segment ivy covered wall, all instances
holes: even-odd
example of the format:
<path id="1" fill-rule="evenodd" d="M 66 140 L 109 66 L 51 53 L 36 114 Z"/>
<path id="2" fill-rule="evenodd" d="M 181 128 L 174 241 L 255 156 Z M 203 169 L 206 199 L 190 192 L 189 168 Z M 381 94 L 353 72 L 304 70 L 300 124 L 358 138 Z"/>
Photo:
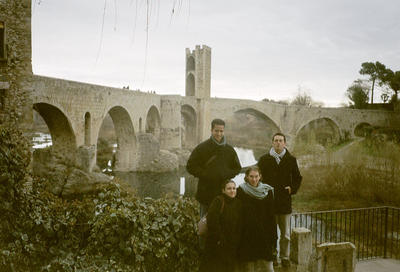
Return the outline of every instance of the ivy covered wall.
<path id="1" fill-rule="evenodd" d="M 18 124 L 21 129 L 25 132 L 30 129 L 32 122 L 31 82 L 32 75 L 31 52 L 31 0 L 0 0 L 0 50 L 3 50 L 0 54 L 0 123 L 5 123 Z"/>

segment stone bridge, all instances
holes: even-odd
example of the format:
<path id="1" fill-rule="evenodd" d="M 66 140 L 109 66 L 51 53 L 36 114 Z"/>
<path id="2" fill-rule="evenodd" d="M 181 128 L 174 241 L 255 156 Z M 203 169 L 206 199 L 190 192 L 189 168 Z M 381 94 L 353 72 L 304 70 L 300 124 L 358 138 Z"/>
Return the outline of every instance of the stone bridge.
<path id="1" fill-rule="evenodd" d="M 271 134 L 279 131 L 287 134 L 289 143 L 301 134 L 303 129 L 319 122 L 323 123 L 334 137 L 353 136 L 358 126 L 367 124 L 372 126 L 389 127 L 398 122 L 398 114 L 386 111 L 366 110 L 355 110 L 339 108 L 313 108 L 297 106 L 288 106 L 267 102 L 244 100 L 172 95 L 160 95 L 124 89 L 120 89 L 40 76 L 33 76 L 33 108 L 42 116 L 49 128 L 53 143 L 53 148 L 74 159 L 79 159 L 79 147 L 91 148 L 95 151 L 101 125 L 108 113 L 111 117 L 114 124 L 117 139 L 116 168 L 120 171 L 135 171 L 138 166 L 138 134 L 143 132 L 152 133 L 159 141 L 162 149 L 170 150 L 193 147 L 210 135 L 210 121 L 215 118 L 221 118 L 227 121 L 226 130 L 227 135 L 240 134 L 235 144 L 240 145 L 242 140 L 245 147 L 247 139 L 253 139 L 255 130 L 260 136 L 253 144 L 260 146 L 269 144 Z M 92 167 L 96 161 L 95 155 L 88 164 Z"/>
<path id="2" fill-rule="evenodd" d="M 281 105 L 273 103 L 244 100 L 210 98 L 211 88 L 211 48 L 204 46 L 196 46 L 194 50 L 186 49 L 185 96 L 173 95 L 162 95 L 107 87 L 33 75 L 32 71 L 31 22 L 31 0 L 20 1 L 0 1 L 0 7 L 5 11 L 0 20 L 0 124 L 9 117 L 17 116 L 22 128 L 27 131 L 32 123 L 32 109 L 36 110 L 44 119 L 50 131 L 54 150 L 90 171 L 96 163 L 96 152 L 100 129 L 105 118 L 111 116 L 117 137 L 116 170 L 127 171 L 139 169 L 140 155 L 149 151 L 140 143 L 141 133 L 151 133 L 162 149 L 172 150 L 192 148 L 210 135 L 210 121 L 215 118 L 223 118 L 226 122 L 226 134 L 232 144 L 242 146 L 262 146 L 269 145 L 273 132 L 283 132 L 288 136 L 289 144 L 293 143 L 296 138 L 307 139 L 312 131 L 322 144 L 345 137 L 352 137 L 359 128 L 369 126 L 400 128 L 399 111 L 355 110 L 339 108 L 313 108 Z"/>

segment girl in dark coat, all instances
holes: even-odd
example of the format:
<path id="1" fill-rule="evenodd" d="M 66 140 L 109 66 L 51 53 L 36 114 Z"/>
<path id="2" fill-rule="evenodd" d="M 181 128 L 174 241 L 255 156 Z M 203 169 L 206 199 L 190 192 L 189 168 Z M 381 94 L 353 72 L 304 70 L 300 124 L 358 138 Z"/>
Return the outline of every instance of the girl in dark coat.
<path id="1" fill-rule="evenodd" d="M 239 253 L 240 271 L 266 271 L 273 272 L 273 252 L 276 246 L 277 231 L 274 214 L 273 201 L 273 188 L 266 184 L 260 182 L 261 175 L 258 167 L 254 166 L 248 168 L 245 175 L 245 183 L 241 184 L 238 189 L 237 198 L 242 201 L 243 209 L 243 220 L 244 220 Z"/>
<path id="2" fill-rule="evenodd" d="M 212 202 L 208 210 L 207 219 L 207 229 L 206 244 L 203 259 L 200 266 L 200 271 L 214 272 L 234 271 L 237 261 L 237 255 L 240 239 L 242 219 L 242 208 L 241 201 L 236 198 L 236 184 L 231 179 L 224 182 L 222 190 L 222 195 L 217 196 Z"/>

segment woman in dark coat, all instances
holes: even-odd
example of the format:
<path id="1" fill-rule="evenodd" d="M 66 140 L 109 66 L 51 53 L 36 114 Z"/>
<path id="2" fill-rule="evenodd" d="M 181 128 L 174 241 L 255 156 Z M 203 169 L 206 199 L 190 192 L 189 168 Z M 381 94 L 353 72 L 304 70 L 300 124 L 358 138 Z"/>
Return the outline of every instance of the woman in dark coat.
<path id="1" fill-rule="evenodd" d="M 231 179 L 224 182 L 221 195 L 217 196 L 212 202 L 208 210 L 207 217 L 207 226 L 208 230 L 206 236 L 206 244 L 203 258 L 200 267 L 200 271 L 214 272 L 234 271 L 237 263 L 237 255 L 240 239 L 242 219 L 242 208 L 241 201 L 236 198 L 236 184 Z"/>
<path id="2" fill-rule="evenodd" d="M 239 251 L 240 271 L 266 271 L 273 272 L 273 251 L 275 250 L 277 237 L 277 231 L 274 214 L 273 201 L 273 188 L 266 184 L 260 182 L 261 175 L 258 167 L 254 166 L 248 168 L 245 175 L 245 183 L 241 184 L 238 189 L 237 198 L 242 201 L 243 209 L 243 226 Z"/>

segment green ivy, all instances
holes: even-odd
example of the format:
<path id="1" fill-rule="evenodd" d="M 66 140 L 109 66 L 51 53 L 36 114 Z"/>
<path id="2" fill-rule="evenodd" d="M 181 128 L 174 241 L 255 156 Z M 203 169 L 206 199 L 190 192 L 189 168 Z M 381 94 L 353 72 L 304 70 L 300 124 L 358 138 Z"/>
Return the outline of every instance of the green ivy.
<path id="1" fill-rule="evenodd" d="M 85 196 L 74 200 L 64 199 L 47 191 L 52 181 L 29 176 L 27 146 L 15 130 L 2 128 L 1 132 L 0 159 L 2 203 L 10 202 L 7 212 L 3 212 L 4 208 L 0 214 L 0 271 L 198 271 L 199 254 L 196 231 L 196 223 L 199 217 L 197 201 L 189 198 L 167 196 L 159 199 L 139 198 L 121 181 L 116 180 L 112 183 L 103 186 L 97 194 Z"/>

